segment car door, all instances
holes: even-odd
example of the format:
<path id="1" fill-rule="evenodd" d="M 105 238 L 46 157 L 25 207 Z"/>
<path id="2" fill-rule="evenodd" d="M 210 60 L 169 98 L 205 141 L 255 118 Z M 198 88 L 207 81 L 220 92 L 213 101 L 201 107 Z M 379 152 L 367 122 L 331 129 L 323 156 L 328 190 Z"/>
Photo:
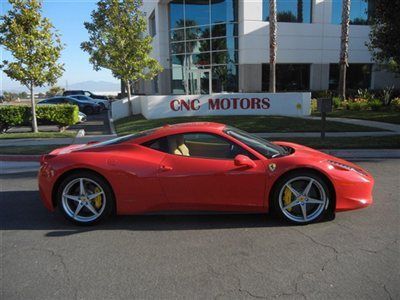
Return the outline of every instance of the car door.
<path id="1" fill-rule="evenodd" d="M 266 174 L 264 163 L 254 157 L 244 149 L 220 136 L 206 133 L 192 133 L 168 137 L 169 152 L 161 163 L 158 176 L 169 203 L 178 209 L 233 210 L 237 209 L 262 207 L 265 194 Z M 244 154 L 254 159 L 255 167 L 235 166 L 234 157 L 238 154 Z M 175 138 L 182 140 L 184 145 L 177 145 Z"/>

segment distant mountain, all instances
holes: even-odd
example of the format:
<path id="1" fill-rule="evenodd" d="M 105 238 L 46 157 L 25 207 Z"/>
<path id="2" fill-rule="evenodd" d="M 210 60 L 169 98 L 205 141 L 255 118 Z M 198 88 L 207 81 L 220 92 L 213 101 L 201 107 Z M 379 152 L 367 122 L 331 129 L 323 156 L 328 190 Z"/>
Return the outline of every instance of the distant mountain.
<path id="1" fill-rule="evenodd" d="M 117 94 L 120 90 L 120 85 L 118 82 L 96 81 L 86 81 L 82 82 L 74 83 L 68 85 L 68 90 L 87 90 L 96 93 L 112 93 Z M 12 86 L 3 86 L 3 91 L 0 87 L 0 95 L 2 91 L 13 92 L 18 93 L 23 91 L 28 92 L 27 88 L 18 84 L 14 82 Z M 45 92 L 49 90 L 49 86 L 44 86 L 46 87 L 41 87 L 35 88 L 35 93 Z M 65 84 L 59 84 L 57 85 L 63 88 L 66 88 Z"/>
<path id="2" fill-rule="evenodd" d="M 81 82 L 70 84 L 68 86 L 68 90 L 86 90 L 94 92 L 119 92 L 120 90 L 120 85 L 121 84 L 117 83 L 102 81 L 83 81 L 85 82 Z"/>

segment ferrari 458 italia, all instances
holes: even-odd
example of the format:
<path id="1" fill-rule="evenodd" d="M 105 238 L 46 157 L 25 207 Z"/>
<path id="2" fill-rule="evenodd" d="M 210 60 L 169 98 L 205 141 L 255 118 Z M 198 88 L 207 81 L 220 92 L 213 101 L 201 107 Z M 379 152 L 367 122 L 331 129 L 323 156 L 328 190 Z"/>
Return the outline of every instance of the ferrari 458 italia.
<path id="1" fill-rule="evenodd" d="M 373 177 L 365 170 L 354 164 L 298 144 L 283 142 L 270 142 L 238 129 L 218 123 L 182 123 L 153 129 L 116 138 L 109 141 L 70 146 L 58 149 L 42 157 L 39 175 L 39 188 L 43 204 L 53 212 L 57 206 L 67 219 L 79 224 L 88 225 L 101 221 L 114 214 L 124 215 L 166 212 L 201 211 L 266 213 L 272 211 L 288 221 L 299 224 L 304 224 L 335 216 L 335 212 L 366 207 L 372 203 Z"/>

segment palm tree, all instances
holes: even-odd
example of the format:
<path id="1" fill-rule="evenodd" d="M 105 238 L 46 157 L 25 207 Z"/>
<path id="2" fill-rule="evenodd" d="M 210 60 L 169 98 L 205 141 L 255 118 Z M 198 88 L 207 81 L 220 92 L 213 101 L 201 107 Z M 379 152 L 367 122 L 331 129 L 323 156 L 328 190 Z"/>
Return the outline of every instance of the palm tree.
<path id="1" fill-rule="evenodd" d="M 270 47 L 270 66 L 269 87 L 269 91 L 273 93 L 277 92 L 276 91 L 276 66 L 277 44 L 277 17 L 276 0 L 269 0 L 270 9 L 269 10 L 269 25 Z"/>
<path id="2" fill-rule="evenodd" d="M 351 0 L 342 0 L 342 13 L 341 36 L 341 43 L 340 58 L 339 65 L 340 69 L 339 84 L 338 90 L 339 96 L 343 101 L 346 96 L 346 73 L 348 65 L 348 59 L 349 37 L 350 10 Z"/>

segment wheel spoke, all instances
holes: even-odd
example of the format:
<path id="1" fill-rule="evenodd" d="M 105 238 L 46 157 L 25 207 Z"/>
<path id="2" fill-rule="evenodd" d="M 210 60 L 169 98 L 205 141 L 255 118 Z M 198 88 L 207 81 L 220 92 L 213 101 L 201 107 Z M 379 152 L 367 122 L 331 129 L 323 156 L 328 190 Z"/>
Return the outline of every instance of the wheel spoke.
<path id="1" fill-rule="evenodd" d="M 287 210 L 292 208 L 297 205 L 299 205 L 300 202 L 296 200 L 292 202 L 283 208 L 283 209 Z"/>
<path id="2" fill-rule="evenodd" d="M 86 193 L 84 185 L 84 179 L 82 178 L 80 178 L 80 195 L 85 195 Z"/>
<path id="3" fill-rule="evenodd" d="M 65 194 L 62 196 L 65 197 L 67 199 L 72 200 L 78 202 L 80 202 L 79 196 L 76 196 Z"/>
<path id="4" fill-rule="evenodd" d="M 91 203 L 89 202 L 88 201 L 86 206 L 96 217 L 98 214 L 98 213 Z"/>
<path id="5" fill-rule="evenodd" d="M 79 202 L 79 203 L 74 213 L 74 217 L 77 217 L 83 206 L 82 202 Z"/>
<path id="6" fill-rule="evenodd" d="M 287 185 L 286 183 L 286 187 L 293 193 L 296 198 L 300 196 L 300 193 L 291 186 L 292 185 L 288 183 Z"/>
<path id="7" fill-rule="evenodd" d="M 305 222 L 307 219 L 307 213 L 306 204 L 304 203 L 300 206 L 301 208 L 301 209 L 303 216 Z"/>
<path id="8" fill-rule="evenodd" d="M 324 204 L 324 201 L 322 200 L 315 199 L 311 198 L 307 198 L 307 203 L 314 204 Z"/>
<path id="9" fill-rule="evenodd" d="M 104 194 L 104 192 L 102 191 L 94 194 L 91 194 L 86 197 L 90 200 L 91 200 L 99 196 Z"/>
<path id="10" fill-rule="evenodd" d="M 308 196 L 309 193 L 314 182 L 313 178 L 312 180 L 311 178 L 308 184 L 304 190 L 303 193 L 304 196 Z"/>

